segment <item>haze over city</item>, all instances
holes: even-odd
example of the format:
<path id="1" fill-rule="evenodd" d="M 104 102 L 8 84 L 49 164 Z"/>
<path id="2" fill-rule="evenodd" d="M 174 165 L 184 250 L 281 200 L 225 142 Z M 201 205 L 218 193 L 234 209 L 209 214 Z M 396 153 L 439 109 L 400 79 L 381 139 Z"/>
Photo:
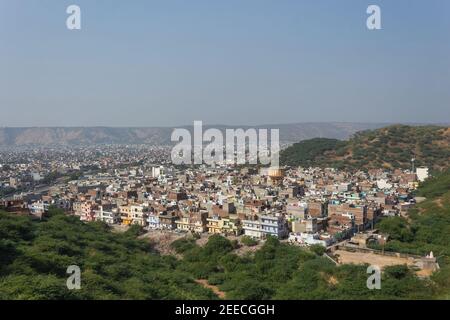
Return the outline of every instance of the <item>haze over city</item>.
<path id="1" fill-rule="evenodd" d="M 213 1 L 132 1 L 74 1 L 81 8 L 82 29 L 70 31 L 66 29 L 67 8 L 73 1 L 14 1 L 0 0 L 0 126 L 166 126 L 189 125 L 196 119 L 208 124 L 261 124 L 340 121 L 349 122 L 398 122 L 441 123 L 447 119 L 450 100 L 450 44 L 448 40 L 450 3 L 446 1 L 376 1 L 381 9 L 382 29 L 370 31 L 366 27 L 368 1 Z"/>

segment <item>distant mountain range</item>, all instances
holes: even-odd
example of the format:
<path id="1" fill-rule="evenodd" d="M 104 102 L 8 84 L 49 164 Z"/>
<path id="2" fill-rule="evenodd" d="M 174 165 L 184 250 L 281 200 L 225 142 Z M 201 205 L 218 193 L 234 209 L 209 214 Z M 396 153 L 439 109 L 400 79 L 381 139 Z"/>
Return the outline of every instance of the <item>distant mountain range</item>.
<path id="1" fill-rule="evenodd" d="M 170 137 L 174 128 L 168 127 L 4 127 L 0 129 L 0 146 L 26 146 L 73 145 L 116 144 L 138 144 L 161 145 L 171 145 Z M 245 129 L 252 128 L 265 128 L 269 129 L 280 128 L 280 142 L 282 145 L 289 144 L 313 138 L 329 138 L 343 140 L 347 139 L 355 133 L 362 130 L 375 129 L 387 126 L 387 123 L 335 123 L 302 123 L 271 125 L 249 126 L 234 126 L 214 125 L 204 126 L 204 130 L 213 127 L 223 130 L 227 128 L 241 128 Z M 192 130 L 192 125 L 182 127 Z"/>
<path id="2" fill-rule="evenodd" d="M 0 129 L 0 146 L 30 146 L 35 145 L 39 146 L 54 145 L 81 145 L 104 144 L 138 144 L 161 145 L 168 145 L 172 144 L 170 140 L 171 134 L 174 128 L 168 127 L 5 127 Z M 254 126 L 230 126 L 218 125 L 204 126 L 204 130 L 213 127 L 222 130 L 229 128 L 241 128 L 245 129 L 252 128 L 265 128 L 269 129 L 280 128 L 280 144 L 288 144 L 307 139 L 318 137 L 340 139 L 347 139 L 353 134 L 358 131 L 379 128 L 387 125 L 386 124 L 376 123 L 296 123 L 294 124 L 266 125 Z M 192 130 L 192 125 L 182 127 Z"/>

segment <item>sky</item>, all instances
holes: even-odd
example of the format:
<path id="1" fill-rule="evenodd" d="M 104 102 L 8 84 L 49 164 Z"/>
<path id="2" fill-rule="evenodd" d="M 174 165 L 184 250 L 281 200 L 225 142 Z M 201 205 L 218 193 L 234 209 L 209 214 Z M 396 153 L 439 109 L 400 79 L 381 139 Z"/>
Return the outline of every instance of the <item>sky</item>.
<path id="1" fill-rule="evenodd" d="M 0 127 L 38 126 L 172 126 L 192 124 L 195 119 L 208 124 L 246 125 L 305 122 L 406 122 L 435 123 L 450 122 L 450 0 L 309 0 L 132 0 L 0 0 Z M 68 30 L 66 26 L 66 8 L 73 3 L 81 7 L 81 30 Z M 366 9 L 373 3 L 381 8 L 381 30 L 368 30 Z"/>

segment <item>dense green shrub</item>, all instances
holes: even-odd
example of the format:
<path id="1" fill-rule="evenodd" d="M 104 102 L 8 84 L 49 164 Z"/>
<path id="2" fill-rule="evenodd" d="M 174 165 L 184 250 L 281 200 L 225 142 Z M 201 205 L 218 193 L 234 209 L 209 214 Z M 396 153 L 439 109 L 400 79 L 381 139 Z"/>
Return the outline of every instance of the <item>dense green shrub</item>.
<path id="1" fill-rule="evenodd" d="M 241 243 L 247 246 L 254 246 L 258 244 L 258 241 L 248 236 L 242 236 L 241 239 Z"/>

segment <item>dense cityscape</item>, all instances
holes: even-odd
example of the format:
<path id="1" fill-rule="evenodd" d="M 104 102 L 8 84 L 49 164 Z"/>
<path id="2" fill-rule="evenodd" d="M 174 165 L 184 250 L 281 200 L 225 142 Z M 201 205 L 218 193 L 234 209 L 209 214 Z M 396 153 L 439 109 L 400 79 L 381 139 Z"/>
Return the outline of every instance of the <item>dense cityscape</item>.
<path id="1" fill-rule="evenodd" d="M 186 233 L 206 238 L 210 235 L 218 234 L 245 241 L 263 241 L 271 236 L 298 246 L 320 245 L 326 248 L 327 256 L 336 263 L 369 263 L 383 266 L 405 264 L 417 267 L 420 274 L 428 275 L 440 268 L 432 252 L 425 256 L 405 255 L 399 256 L 373 249 L 374 245 L 383 246 L 390 236 L 377 231 L 377 222 L 383 217 L 408 217 L 408 210 L 423 199 L 413 196 L 418 184 L 428 179 L 428 167 L 414 168 L 414 161 L 410 170 L 376 170 L 348 172 L 330 168 L 227 166 L 209 167 L 204 165 L 181 168 L 170 165 L 170 147 L 130 146 L 100 146 L 2 150 L 0 158 L 1 208 L 7 211 L 43 219 L 51 207 L 57 208 L 86 222 L 101 221 L 122 232 L 133 225 L 139 226 L 148 238 L 157 241 L 162 252 L 168 251 L 170 243 Z"/>

